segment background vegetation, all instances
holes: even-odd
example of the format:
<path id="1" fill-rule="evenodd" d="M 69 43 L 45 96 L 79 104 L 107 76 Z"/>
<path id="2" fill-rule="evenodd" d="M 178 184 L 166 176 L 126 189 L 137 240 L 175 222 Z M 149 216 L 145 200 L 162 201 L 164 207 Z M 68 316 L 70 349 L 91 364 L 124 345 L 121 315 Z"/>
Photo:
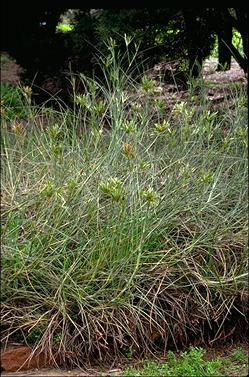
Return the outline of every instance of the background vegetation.
<path id="1" fill-rule="evenodd" d="M 248 63 L 248 49 L 247 8 L 200 8 L 196 9 L 166 8 L 152 9 L 148 8 L 134 9 L 91 9 L 85 8 L 72 10 L 67 8 L 66 3 L 47 7 L 42 3 L 34 7 L 24 3 L 13 5 L 3 0 L 2 5 L 1 29 L 3 37 L 1 41 L 1 49 L 9 52 L 24 69 L 22 78 L 28 84 L 34 83 L 44 89 L 35 97 L 40 103 L 49 97 L 49 93 L 53 95 L 59 91 L 63 100 L 68 100 L 67 92 L 69 88 L 68 81 L 65 77 L 65 71 L 82 72 L 88 75 L 101 76 L 102 72 L 95 57 L 99 52 L 105 55 L 109 53 L 105 43 L 111 37 L 115 40 L 122 53 L 125 47 L 122 42 L 124 33 L 135 40 L 140 45 L 143 55 L 146 69 L 161 61 L 177 62 L 175 69 L 182 72 L 182 82 L 187 81 L 190 75 L 195 78 L 199 76 L 204 59 L 209 56 L 214 46 L 217 37 L 219 62 L 218 69 L 225 70 L 230 68 L 232 56 L 236 59 L 243 70 L 247 73 Z M 242 42 L 239 48 L 234 42 L 233 30 L 240 34 Z M 58 27 L 60 16 L 62 21 L 67 23 L 68 33 Z M 47 97 L 45 91 L 49 92 Z"/>

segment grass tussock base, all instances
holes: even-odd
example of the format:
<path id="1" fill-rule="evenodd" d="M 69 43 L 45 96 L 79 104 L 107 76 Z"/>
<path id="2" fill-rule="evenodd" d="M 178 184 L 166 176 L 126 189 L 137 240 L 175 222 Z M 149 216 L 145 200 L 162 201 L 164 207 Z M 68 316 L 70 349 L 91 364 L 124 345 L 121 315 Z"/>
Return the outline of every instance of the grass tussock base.
<path id="1" fill-rule="evenodd" d="M 216 112 L 211 111 L 205 99 L 205 86 L 200 93 L 197 107 L 191 102 L 179 102 L 170 110 L 166 111 L 157 89 L 157 84 L 144 76 L 138 83 L 129 78 L 129 72 L 123 72 L 113 48 L 108 62 L 103 61 L 105 83 L 80 75 L 85 92 L 73 94 L 74 107 L 57 111 L 32 105 L 32 88 L 24 88 L 20 94 L 23 118 L 17 120 L 3 103 L 2 138 L 2 295 L 1 316 L 3 345 L 13 338 L 50 354 L 59 354 L 65 363 L 78 364 L 93 357 L 102 361 L 123 355 L 147 355 L 160 350 L 183 347 L 193 344 L 211 344 L 246 333 L 248 308 L 247 243 L 248 148 L 246 94 L 237 87 L 233 92 L 233 105 Z"/>

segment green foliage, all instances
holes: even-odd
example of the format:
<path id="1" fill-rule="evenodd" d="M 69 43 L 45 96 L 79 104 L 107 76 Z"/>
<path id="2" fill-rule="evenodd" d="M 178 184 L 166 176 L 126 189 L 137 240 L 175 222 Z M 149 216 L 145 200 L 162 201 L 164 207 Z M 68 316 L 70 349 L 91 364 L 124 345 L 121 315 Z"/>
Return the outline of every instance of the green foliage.
<path id="1" fill-rule="evenodd" d="M 121 56 L 132 39 L 142 48 L 146 69 L 162 60 L 171 61 L 179 60 L 180 64 L 186 65 L 190 62 L 187 72 L 191 73 L 196 57 L 199 64 L 210 54 L 217 29 L 224 27 L 223 23 L 216 22 L 223 17 L 226 22 L 232 16 L 233 26 L 239 25 L 245 28 L 246 14 L 240 13 L 235 8 L 225 8 L 220 11 L 213 8 L 194 9 L 169 8 L 113 9 L 89 9 L 83 8 L 75 11 L 76 16 L 71 16 L 60 18 L 66 9 L 59 3 L 48 10 L 43 3 L 31 9 L 27 5 L 19 4 L 13 8 L 5 2 L 3 11 L 5 15 L 1 24 L 2 31 L 5 37 L 3 42 L 10 53 L 24 69 L 22 76 L 30 82 L 35 79 L 37 87 L 46 86 L 47 81 L 53 81 L 55 87 L 60 86 L 61 95 L 68 81 L 62 79 L 64 71 L 70 69 L 90 75 L 94 72 L 101 76 L 102 72 L 95 59 L 97 51 L 107 56 L 109 51 L 105 43 L 111 38 L 115 39 Z M 238 40 L 239 33 L 235 32 L 234 39 L 236 47 L 241 51 L 241 44 Z M 40 91 L 40 98 L 45 97 L 45 92 Z M 124 44 L 123 37 L 126 33 L 126 39 Z M 136 52 L 135 45 L 132 54 Z M 71 8 L 67 13 L 72 13 Z M 190 28 L 186 27 L 189 22 Z"/>
<path id="2" fill-rule="evenodd" d="M 0 57 L 0 61 L 1 65 L 9 62 L 13 60 L 7 53 L 1 53 Z"/>
<path id="3" fill-rule="evenodd" d="M 222 362 L 218 359 L 214 361 L 207 361 L 204 359 L 205 351 L 201 348 L 193 347 L 187 352 L 181 353 L 179 357 L 176 357 L 172 351 L 169 351 L 167 355 L 167 361 L 164 363 L 157 363 L 154 361 L 147 361 L 143 362 L 142 367 L 138 369 L 133 367 L 126 368 L 123 375 L 126 376 L 204 376 L 217 376 L 218 370 Z"/>
<path id="4" fill-rule="evenodd" d="M 85 73 L 90 73 L 93 67 L 92 62 L 93 54 L 96 53 L 96 49 L 97 41 L 95 35 L 95 31 L 97 20 L 87 11 L 83 11 L 79 13 L 79 14 L 72 30 L 67 35 L 66 44 L 67 48 L 71 51 L 72 59 L 72 70 L 79 70 Z"/>
<path id="5" fill-rule="evenodd" d="M 230 358 L 231 362 L 238 362 L 247 363 L 248 361 L 248 355 L 245 350 L 241 347 L 237 347 L 239 348 L 234 349 L 230 355 Z"/>
<path id="6" fill-rule="evenodd" d="M 232 43 L 242 56 L 244 55 L 244 53 L 242 39 L 241 35 L 237 30 L 233 29 L 233 32 Z M 218 58 L 218 38 L 216 34 L 215 39 L 215 41 L 214 46 L 211 52 L 210 57 L 211 58 Z"/>
<path id="7" fill-rule="evenodd" d="M 153 80 L 149 79 L 145 76 L 142 77 L 142 83 L 141 81 L 142 87 L 142 89 L 146 92 L 153 92 L 155 90 L 156 86 L 156 82 Z"/>
<path id="8" fill-rule="evenodd" d="M 111 37 L 117 41 L 117 45 L 121 52 L 124 50 L 123 41 L 123 35 L 126 34 L 138 44 L 143 52 L 144 57 L 149 67 L 158 62 L 163 58 L 169 60 L 186 58 L 186 55 L 184 46 L 185 36 L 182 17 L 174 17 L 173 15 L 178 12 L 173 8 L 167 8 L 163 9 L 120 9 L 122 10 L 113 9 L 103 10 L 99 17 L 99 21 L 96 27 L 96 31 L 98 43 L 98 47 L 104 55 L 106 52 L 105 42 Z"/>
<path id="9" fill-rule="evenodd" d="M 233 30 L 233 34 L 232 41 L 233 44 L 243 57 L 244 54 L 242 38 L 240 32 L 236 31 L 238 30 Z"/>
<path id="10" fill-rule="evenodd" d="M 27 342 L 32 343 L 30 344 L 34 344 L 42 338 L 43 333 L 44 329 L 37 328 L 33 328 L 28 334 L 26 338 Z"/>
<path id="11" fill-rule="evenodd" d="M 177 357 L 171 350 L 167 354 L 165 362 L 156 362 L 152 360 L 144 360 L 139 362 L 139 367 L 133 367 L 129 366 L 125 368 L 122 375 L 127 376 L 229 376 L 227 375 L 236 376 L 246 376 L 248 369 L 248 353 L 240 347 L 235 347 L 232 352 L 227 352 L 227 356 L 217 357 L 209 361 L 206 357 L 206 351 L 201 348 L 191 347 L 189 351 L 183 352 Z"/>
<path id="12" fill-rule="evenodd" d="M 11 120 L 18 118 L 16 119 L 24 119 L 26 114 L 25 103 L 23 94 L 21 88 L 13 86 L 9 84 L 1 84 L 1 113 L 2 117 Z"/>
<path id="13" fill-rule="evenodd" d="M 100 185 L 100 190 L 104 193 L 111 196 L 113 200 L 119 202 L 122 198 L 122 182 L 117 178 L 110 177 L 106 182 L 101 182 Z"/>
<path id="14" fill-rule="evenodd" d="M 74 28 L 74 25 L 71 24 L 59 23 L 58 24 L 56 27 L 56 31 L 58 32 L 65 33 L 71 32 Z"/>
<path id="15" fill-rule="evenodd" d="M 248 367 L 249 369 L 248 360 L 248 350 L 239 346 L 235 346 L 232 351 L 228 350 L 227 355 L 220 358 L 221 361 L 221 365 L 219 369 L 219 375 L 222 376 L 244 376 L 248 375 Z"/>

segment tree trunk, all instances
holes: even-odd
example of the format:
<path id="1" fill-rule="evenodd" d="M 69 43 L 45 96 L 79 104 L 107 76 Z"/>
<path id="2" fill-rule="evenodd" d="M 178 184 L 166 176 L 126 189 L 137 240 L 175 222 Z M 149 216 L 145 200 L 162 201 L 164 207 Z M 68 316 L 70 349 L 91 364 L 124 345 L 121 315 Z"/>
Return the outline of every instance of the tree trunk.
<path id="1" fill-rule="evenodd" d="M 234 8 L 235 14 L 230 13 L 229 8 L 224 8 L 215 13 L 215 18 L 216 26 L 215 28 L 218 35 L 223 41 L 223 45 L 226 46 L 231 56 L 235 59 L 247 75 L 248 71 L 248 44 L 247 17 L 247 13 L 246 9 Z M 244 54 L 242 55 L 238 50 L 232 43 L 231 33 L 233 27 L 237 29 L 241 34 L 242 37 Z M 220 60 L 219 63 L 220 66 Z"/>
<path id="2" fill-rule="evenodd" d="M 198 39 L 199 25 L 197 19 L 197 15 L 195 15 L 192 9 L 184 9 L 183 12 L 186 31 L 186 33 L 188 41 L 188 53 L 189 69 L 189 73 L 192 78 L 197 78 L 200 74 L 202 69 L 203 61 L 202 53 L 201 53 L 199 44 L 198 43 Z"/>
<path id="3" fill-rule="evenodd" d="M 243 47 L 244 57 L 243 67 L 242 68 L 244 69 L 245 73 L 248 73 L 248 13 L 246 9 L 239 8 L 235 8 L 237 19 L 237 29 L 240 33 L 242 38 Z"/>
<path id="4" fill-rule="evenodd" d="M 248 62 L 247 58 L 242 56 L 239 52 L 234 46 L 232 43 L 228 43 L 228 47 L 231 51 L 232 54 L 234 58 L 238 63 L 243 70 L 244 70 L 245 74 L 249 73 L 248 72 Z"/>
<path id="5" fill-rule="evenodd" d="M 218 34 L 218 64 L 217 71 L 225 71 L 230 69 L 231 67 L 231 59 L 232 55 L 231 50 L 227 47 L 229 46 L 227 45 L 232 43 L 232 26 L 230 25 L 226 25 L 226 27 L 224 27 L 223 31 Z"/>

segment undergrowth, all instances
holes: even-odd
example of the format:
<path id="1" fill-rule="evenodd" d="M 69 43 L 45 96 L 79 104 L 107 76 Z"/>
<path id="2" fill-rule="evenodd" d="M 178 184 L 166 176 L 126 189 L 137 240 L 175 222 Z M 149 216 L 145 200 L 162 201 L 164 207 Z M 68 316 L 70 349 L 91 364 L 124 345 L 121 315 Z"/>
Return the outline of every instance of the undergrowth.
<path id="1" fill-rule="evenodd" d="M 224 112 L 213 112 L 208 106 L 204 91 L 198 105 L 186 102 L 177 102 L 171 111 L 166 111 L 156 83 L 143 76 L 138 80 L 130 79 L 136 57 L 128 55 L 130 42 L 127 38 L 126 72 L 122 70 L 122 59 L 118 54 L 113 39 L 109 47 L 110 55 L 99 59 L 104 73 L 102 81 L 79 75 L 84 92 L 74 92 L 74 107 L 57 111 L 31 104 L 32 88 L 20 88 L 24 101 L 25 121 L 5 111 L 3 102 L 1 139 L 2 147 L 2 277 L 1 334 L 4 345 L 11 337 L 31 344 L 51 354 L 58 352 L 66 362 L 80 363 L 86 358 L 112 358 L 130 351 L 133 355 L 147 355 L 159 349 L 176 348 L 195 343 L 216 342 L 232 334 L 245 332 L 248 291 L 247 240 L 248 151 L 246 93 L 239 89 L 233 92 L 233 106 L 227 107 Z M 75 89 L 75 75 L 71 84 Z"/>
<path id="2" fill-rule="evenodd" d="M 168 351 L 166 362 L 160 363 L 153 361 L 148 360 L 143 362 L 140 368 L 129 367 L 124 370 L 123 376 L 167 376 L 211 376 L 218 376 L 219 367 L 221 366 L 221 360 L 219 359 L 208 361 L 204 360 L 205 351 L 201 348 L 197 348 L 191 347 L 188 352 L 182 352 L 179 357 L 176 357 L 172 351 Z"/>
<path id="3" fill-rule="evenodd" d="M 149 359 L 141 360 L 135 365 L 125 367 L 121 376 L 200 376 L 246 376 L 248 373 L 248 352 L 244 349 L 238 346 L 229 351 L 223 351 L 222 355 L 213 357 L 211 357 L 206 350 L 200 347 L 195 347 L 191 346 L 188 351 L 178 353 L 178 354 L 168 351 L 167 355 L 164 358 L 157 361 Z M 120 375 L 120 372 L 116 373 L 114 371 L 113 375 Z M 101 375 L 106 375 L 106 373 L 102 373 Z"/>

